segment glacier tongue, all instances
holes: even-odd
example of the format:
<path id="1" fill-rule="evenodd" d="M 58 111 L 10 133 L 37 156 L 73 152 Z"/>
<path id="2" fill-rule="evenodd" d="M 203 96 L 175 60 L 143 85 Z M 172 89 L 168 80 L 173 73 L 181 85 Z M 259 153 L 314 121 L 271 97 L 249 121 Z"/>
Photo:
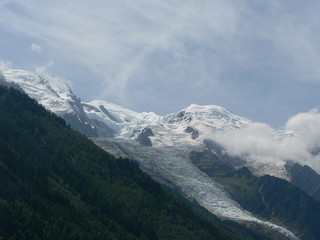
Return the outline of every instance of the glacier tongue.
<path id="1" fill-rule="evenodd" d="M 175 147 L 170 146 L 154 147 L 146 147 L 140 145 L 135 141 L 120 139 L 94 139 L 97 145 L 108 151 L 111 144 L 113 149 L 117 146 L 120 155 L 130 157 L 138 161 L 142 169 L 150 174 L 154 178 L 160 181 L 172 185 L 177 188 L 188 198 L 197 202 L 212 213 L 220 217 L 238 221 L 251 222 L 256 223 L 283 235 L 292 240 L 299 240 L 295 235 L 283 227 L 258 219 L 251 214 L 240 207 L 238 203 L 231 199 L 227 192 L 217 183 L 215 182 L 207 175 L 192 164 L 188 157 L 189 153 L 193 150 L 198 151 L 202 149 L 201 147 L 192 145 L 193 146 Z"/>

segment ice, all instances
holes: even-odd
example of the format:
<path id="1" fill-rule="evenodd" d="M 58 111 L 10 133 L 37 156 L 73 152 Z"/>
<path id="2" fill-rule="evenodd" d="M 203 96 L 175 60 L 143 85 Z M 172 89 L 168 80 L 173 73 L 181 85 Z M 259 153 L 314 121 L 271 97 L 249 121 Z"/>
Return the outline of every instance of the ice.
<path id="1" fill-rule="evenodd" d="M 65 114 L 74 112 L 73 108 L 69 103 L 73 101 L 72 97 L 74 96 L 71 91 L 69 87 L 63 82 L 53 81 L 49 82 L 36 74 L 31 72 L 21 70 L 13 69 L 7 69 L 3 70 L 3 74 L 7 81 L 17 83 L 24 90 L 26 94 L 35 99 L 46 108 L 52 111 L 61 116 Z"/>
<path id="2" fill-rule="evenodd" d="M 202 206 L 212 213 L 222 218 L 229 219 L 241 222 L 242 221 L 256 223 L 281 234 L 292 240 L 297 240 L 298 238 L 288 230 L 282 227 L 259 219 L 255 217 L 250 213 L 241 208 L 237 202 L 231 199 L 229 195 L 223 188 L 223 187 L 214 181 L 206 174 L 193 165 L 188 157 L 191 150 L 200 151 L 202 150 L 201 146 L 188 145 L 177 147 L 170 146 L 152 147 L 141 146 L 135 141 L 119 139 L 93 139 L 96 143 L 107 151 L 110 147 L 114 149 L 118 146 L 118 154 L 120 151 L 123 157 L 125 155 L 138 161 L 142 169 L 150 174 L 153 178 L 177 188 L 188 198 L 196 201 Z"/>

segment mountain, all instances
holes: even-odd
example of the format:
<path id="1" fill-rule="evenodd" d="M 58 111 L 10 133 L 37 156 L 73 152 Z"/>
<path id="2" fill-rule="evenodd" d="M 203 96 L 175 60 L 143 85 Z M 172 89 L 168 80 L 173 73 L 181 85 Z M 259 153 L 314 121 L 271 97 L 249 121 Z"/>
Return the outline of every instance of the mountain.
<path id="1" fill-rule="evenodd" d="M 90 137 L 109 138 L 119 138 L 127 140 L 137 140 L 144 145 L 157 147 L 168 146 L 179 146 L 188 145 L 204 147 L 203 141 L 207 139 L 230 130 L 246 128 L 252 124 L 252 121 L 238 116 L 232 113 L 223 107 L 214 105 L 202 106 L 193 104 L 184 109 L 166 116 L 160 116 L 151 112 L 138 113 L 124 108 L 115 104 L 97 100 L 86 103 L 81 102 L 72 92 L 70 88 L 63 81 L 56 79 L 45 79 L 31 72 L 20 70 L 8 69 L 3 71 L 4 76 L 8 82 L 12 82 L 17 84 L 31 97 L 35 99 L 41 104 L 49 110 L 64 118 L 71 126 Z M 250 159 L 251 162 L 245 163 L 257 174 L 261 175 L 268 174 L 283 178 L 288 180 L 288 174 L 285 167 L 286 161 L 280 159 L 276 166 L 261 164 L 261 162 Z M 281 138 L 287 135 L 283 132 L 275 131 L 275 138 Z"/>
<path id="2" fill-rule="evenodd" d="M 66 125 L 65 121 L 42 107 L 38 103 L 19 91 L 0 86 L 0 218 L 0 239 L 7 239 L 158 239 L 241 239 L 240 237 L 209 219 L 201 216 L 179 199 L 175 197 L 138 168 L 137 164 L 127 159 L 116 159 L 102 150 L 84 136 L 72 130 Z M 244 235 L 243 239 L 254 237 L 249 231 L 249 235 Z M 260 236 L 256 239 L 269 239 Z"/>
<path id="3" fill-rule="evenodd" d="M 78 129 L 82 132 L 88 136 L 98 136 L 95 129 L 90 125 L 90 121 L 84 112 L 82 105 L 80 101 L 73 93 L 68 85 L 62 81 L 58 79 L 52 78 L 49 80 L 42 77 L 32 72 L 25 71 L 16 69 L 8 69 L 3 71 L 2 75 L 6 80 L 7 82 L 16 84 L 27 94 L 32 98 L 36 99 L 37 101 L 47 109 L 64 118 L 68 123 Z"/>
<path id="4" fill-rule="evenodd" d="M 206 106 L 192 105 L 176 113 L 168 115 L 163 117 L 151 112 L 147 113 L 146 112 L 140 113 L 135 112 L 114 104 L 102 101 L 93 101 L 89 103 L 83 103 L 84 110 L 89 119 L 104 123 L 112 129 L 113 137 L 133 140 L 150 138 L 148 144 L 156 147 L 161 146 L 174 146 L 186 144 L 200 146 L 206 137 L 205 133 L 229 129 L 240 128 L 247 125 L 250 121 L 234 115 L 225 109 L 219 106 Z M 148 136 L 144 133 L 148 130 Z"/>
<path id="5" fill-rule="evenodd" d="M 286 166 L 290 175 L 291 183 L 304 191 L 311 196 L 320 201 L 320 175 L 315 171 L 313 169 L 306 165 L 302 166 L 296 163 L 292 163 L 288 162 Z"/>
<path id="6" fill-rule="evenodd" d="M 190 159 L 191 152 L 204 152 L 208 150 L 220 157 L 228 160 L 231 167 L 235 169 L 246 167 L 257 177 L 270 175 L 290 181 L 311 195 L 311 191 L 304 189 L 307 184 L 301 184 L 311 175 L 305 174 L 303 178 L 295 177 L 293 169 L 288 167 L 288 159 L 278 159 L 277 163 L 270 161 L 266 162 L 249 156 L 229 154 L 227 149 L 218 141 L 219 137 L 227 134 L 231 131 L 240 131 L 257 125 L 256 123 L 236 115 L 224 108 L 216 105 L 202 106 L 193 104 L 184 109 L 166 116 L 160 116 L 154 113 L 138 113 L 114 104 L 103 101 L 96 101 L 81 103 L 63 83 L 54 83 L 52 88 L 50 81 L 43 81 L 43 87 L 39 81 L 27 79 L 40 79 L 42 78 L 32 73 L 9 69 L 2 72 L 7 81 L 17 83 L 27 93 L 48 109 L 63 117 L 73 127 L 93 139 L 95 143 L 107 151 L 117 156 L 128 157 L 137 161 L 141 169 L 149 174 L 156 180 L 165 184 L 180 193 L 188 199 L 196 202 L 207 210 L 223 219 L 229 219 L 250 226 L 270 231 L 274 233 L 280 233 L 290 239 L 298 239 L 289 231 L 278 224 L 283 225 L 304 238 L 299 229 L 292 227 L 294 225 L 272 219 L 255 212 L 251 213 L 238 204 L 240 200 L 230 194 L 228 186 L 224 186 L 215 179 L 209 176 L 207 170 L 199 168 Z M 294 136 L 290 132 L 270 129 L 272 139 L 286 139 Z M 63 108 L 58 111 L 53 107 L 56 101 L 51 95 L 60 98 Z M 84 125 L 91 131 L 88 135 L 83 129 Z M 318 183 L 315 179 L 313 189 L 316 189 Z M 72 121 L 66 116 L 73 115 Z M 270 224 L 269 219 L 275 222 Z M 54 89 L 55 95 L 50 89 Z"/>

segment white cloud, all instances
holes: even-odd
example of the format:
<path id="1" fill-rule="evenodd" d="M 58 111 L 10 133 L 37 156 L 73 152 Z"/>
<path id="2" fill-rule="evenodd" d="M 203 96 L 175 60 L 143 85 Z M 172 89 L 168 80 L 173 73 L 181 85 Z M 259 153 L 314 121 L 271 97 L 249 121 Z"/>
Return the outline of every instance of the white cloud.
<path id="1" fill-rule="evenodd" d="M 43 51 L 43 47 L 35 43 L 32 43 L 30 47 L 30 49 L 31 51 L 39 53 Z"/>
<path id="2" fill-rule="evenodd" d="M 118 93 L 125 90 L 129 81 L 139 82 L 143 79 L 158 79 L 163 77 L 169 81 L 179 83 L 184 80 L 192 87 L 202 81 L 207 82 L 216 81 L 224 64 L 221 60 L 229 61 L 237 57 L 228 44 L 239 31 L 239 17 L 238 8 L 242 9 L 242 5 L 236 5 L 230 1 L 186 1 L 178 1 L 174 3 L 166 1 L 152 1 L 138 0 L 133 4 L 129 1 L 124 0 L 115 2 L 110 1 L 102 2 L 98 0 L 93 1 L 89 4 L 72 1 L 64 2 L 61 9 L 61 1 L 45 1 L 37 2 L 30 0 L 25 1 L 14 1 L 16 7 L 22 14 L 5 9 L 3 16 L 12 27 L 50 45 L 53 52 L 59 52 L 65 56 L 86 65 L 105 82 L 106 89 L 103 94 L 113 94 L 117 88 Z M 165 56 L 167 62 L 163 64 L 158 61 L 159 54 Z M 188 78 L 178 73 L 188 71 L 193 78 Z M 41 50 L 40 46 L 34 45 L 33 50 Z M 156 72 L 160 70 L 161 74 L 156 76 L 151 72 Z M 210 72 L 211 68 L 215 70 L 212 77 Z M 196 83 L 193 76 L 198 76 Z M 214 61 L 209 60 L 213 55 Z M 221 58 L 220 54 L 227 55 Z M 172 73 L 174 68 L 177 74 Z M 200 63 L 203 67 L 199 68 Z"/>
<path id="3" fill-rule="evenodd" d="M 12 67 L 12 63 L 8 61 L 2 60 L 0 58 L 0 70 L 2 71 L 8 69 Z"/>
<path id="4" fill-rule="evenodd" d="M 224 146 L 230 155 L 243 156 L 251 160 L 262 164 L 265 163 L 270 163 L 276 166 L 281 164 L 286 160 L 290 160 L 301 164 L 310 166 L 320 173 L 320 155 L 315 153 L 320 150 L 320 114 L 316 109 L 309 112 L 297 114 L 288 120 L 284 130 L 281 131 L 275 130 L 265 124 L 259 123 L 251 123 L 248 127 L 241 129 L 228 130 L 220 134 L 214 136 L 213 140 Z"/>
<path id="5" fill-rule="evenodd" d="M 53 75 L 51 72 L 51 69 L 54 65 L 54 61 L 52 60 L 43 66 L 39 66 L 35 67 L 35 70 L 36 74 L 37 74 L 44 79 L 50 82 L 50 86 L 56 89 L 59 89 L 58 92 L 62 91 L 64 93 L 68 93 L 70 90 L 71 82 L 61 77 Z"/>
<path id="6" fill-rule="evenodd" d="M 294 132 L 301 141 L 302 142 L 307 146 L 309 151 L 315 150 L 316 149 L 320 149 L 320 114 L 318 110 L 314 109 L 309 112 L 305 113 L 300 113 L 296 115 L 289 119 L 285 127 L 285 128 Z"/>

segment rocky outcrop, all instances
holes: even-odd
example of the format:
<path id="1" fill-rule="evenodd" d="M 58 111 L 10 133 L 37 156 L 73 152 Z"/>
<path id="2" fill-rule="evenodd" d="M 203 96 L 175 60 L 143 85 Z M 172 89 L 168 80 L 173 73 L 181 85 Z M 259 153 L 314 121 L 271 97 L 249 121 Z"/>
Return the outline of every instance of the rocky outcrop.
<path id="1" fill-rule="evenodd" d="M 151 129 L 152 128 L 147 128 L 143 129 L 141 133 L 138 135 L 137 140 L 141 145 L 146 146 L 153 146 L 152 143 L 152 142 L 149 137 L 152 136 L 154 136 L 154 134 Z"/>

